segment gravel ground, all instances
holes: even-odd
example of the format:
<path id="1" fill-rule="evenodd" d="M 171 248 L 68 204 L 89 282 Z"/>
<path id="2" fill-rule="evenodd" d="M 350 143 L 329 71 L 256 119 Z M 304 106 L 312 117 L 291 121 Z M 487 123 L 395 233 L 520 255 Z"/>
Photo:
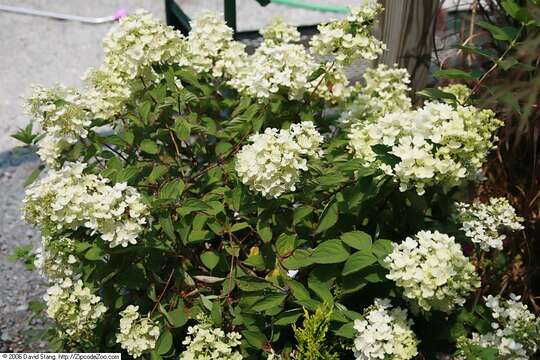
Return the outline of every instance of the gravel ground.
<path id="1" fill-rule="evenodd" d="M 43 327 L 42 319 L 31 319 L 26 305 L 29 300 L 41 298 L 46 284 L 37 274 L 27 271 L 21 264 L 12 262 L 9 257 L 16 246 L 31 244 L 35 246 L 40 243 L 38 233 L 21 220 L 20 207 L 23 194 L 23 182 L 38 164 L 36 157 L 29 154 L 20 155 L 12 151 L 17 142 L 8 136 L 18 128 L 25 126 L 28 120 L 22 110 L 23 97 L 29 94 L 31 84 L 52 85 L 57 82 L 76 86 L 80 84 L 80 78 L 88 67 L 99 65 L 102 57 L 101 40 L 113 24 L 92 25 L 0 12 L 0 28 L 2 32 L 0 47 L 0 238 L 0 352 L 19 351 L 44 351 L 48 345 L 32 337 Z M 148 9 L 158 16 L 164 17 L 163 2 L 158 0 L 66 0 L 62 1 L 44 0 L 1 0 L 2 4 L 95 17 L 110 15 L 118 8 L 125 8 L 129 11 L 138 8 Z M 251 30 L 259 28 L 277 15 L 294 24 L 312 24 L 333 18 L 334 14 L 323 14 L 302 10 L 293 10 L 279 5 L 269 5 L 262 13 L 258 4 L 252 0 L 238 0 L 238 25 L 240 30 Z M 179 0 L 180 4 L 191 17 L 205 8 L 221 12 L 221 2 L 217 0 Z M 362 0 L 329 0 L 324 3 L 343 4 L 358 4 Z"/>

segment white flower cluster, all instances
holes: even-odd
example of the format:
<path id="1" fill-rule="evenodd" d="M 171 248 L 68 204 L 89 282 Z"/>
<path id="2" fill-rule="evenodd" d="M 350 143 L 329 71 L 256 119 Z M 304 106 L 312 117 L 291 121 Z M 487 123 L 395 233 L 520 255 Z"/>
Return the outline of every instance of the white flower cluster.
<path id="1" fill-rule="evenodd" d="M 26 101 L 26 108 L 33 118 L 39 124 L 45 135 L 38 143 L 38 154 L 48 167 L 55 168 L 58 164 L 58 159 L 65 148 L 74 143 L 80 138 L 85 138 L 88 134 L 87 128 L 91 123 L 89 114 L 84 108 L 84 104 L 80 94 L 76 89 L 59 86 L 48 88 L 34 86 L 32 95 Z"/>
<path id="2" fill-rule="evenodd" d="M 138 235 L 143 231 L 143 226 L 146 222 L 146 216 L 147 208 L 136 189 L 124 183 L 118 183 L 113 186 L 108 185 L 108 180 L 96 175 L 83 173 L 86 165 L 82 163 L 68 164 L 58 171 L 50 171 L 48 176 L 35 183 L 26 190 L 23 210 L 25 219 L 29 222 L 40 226 L 45 233 L 55 234 L 64 229 L 75 229 L 83 227 L 100 234 L 102 239 L 109 242 L 111 247 L 121 245 L 136 244 Z"/>
<path id="3" fill-rule="evenodd" d="M 485 348 L 495 348 L 498 352 L 497 359 L 520 360 L 528 360 L 536 353 L 540 345 L 540 319 L 536 318 L 520 300 L 520 296 L 511 294 L 509 299 L 503 300 L 498 296 L 495 297 L 491 295 L 484 297 L 487 307 L 491 309 L 491 315 L 493 319 L 492 326 L 493 331 L 485 334 L 472 333 L 472 338 L 460 338 L 458 341 L 458 358 L 463 358 L 466 348 L 472 345 L 476 347 Z"/>
<path id="4" fill-rule="evenodd" d="M 276 198 L 287 191 L 295 191 L 295 184 L 299 179 L 301 171 L 307 171 L 307 157 L 319 158 L 322 153 L 320 146 L 324 139 L 318 132 L 312 122 L 307 121 L 299 124 L 294 124 L 287 130 L 281 129 L 267 128 L 264 133 L 252 135 L 249 140 L 251 144 L 245 145 L 237 155 L 235 168 L 242 182 L 250 187 L 252 191 L 260 192 L 263 196 Z"/>
<path id="5" fill-rule="evenodd" d="M 488 251 L 492 248 L 501 250 L 503 247 L 503 241 L 507 236 L 500 233 L 503 231 L 517 231 L 523 229 L 522 223 L 524 219 L 516 215 L 515 210 L 506 198 L 490 198 L 488 203 L 474 202 L 473 204 L 457 203 L 458 213 L 458 220 L 462 225 L 461 229 L 471 241 L 478 244 L 482 250 Z"/>
<path id="6" fill-rule="evenodd" d="M 376 23 L 375 18 L 384 8 L 374 0 L 368 0 L 362 7 L 351 9 L 351 13 L 347 18 L 340 21 L 336 21 L 318 26 L 319 33 L 312 38 L 310 44 L 314 53 L 322 56 L 331 55 L 335 57 L 336 61 L 345 64 L 351 64 L 359 58 L 363 58 L 367 60 L 374 60 L 382 53 L 385 48 L 384 43 L 374 37 L 372 33 Z"/>
<path id="7" fill-rule="evenodd" d="M 77 258 L 73 255 L 75 248 L 75 244 L 74 240 L 66 236 L 62 236 L 54 237 L 46 235 L 42 237 L 42 247 L 37 252 L 34 264 L 41 274 L 45 276 L 50 281 L 54 283 L 62 282 L 66 278 L 73 278 L 75 274 L 77 266 L 79 262 Z"/>
<path id="8" fill-rule="evenodd" d="M 317 69 L 317 65 L 311 55 L 307 53 L 303 45 L 298 44 L 284 43 L 275 44 L 273 41 L 262 42 L 260 47 L 255 50 L 254 54 L 248 57 L 243 67 L 239 69 L 237 74 L 228 83 L 240 92 L 261 99 L 267 98 L 274 94 L 278 93 L 280 89 L 285 89 L 287 94 L 290 99 L 294 99 L 302 97 L 308 85 L 308 77 Z"/>
<path id="9" fill-rule="evenodd" d="M 187 65 L 199 72 L 206 72 L 217 78 L 224 76 L 228 78 L 240 71 L 245 65 L 247 55 L 245 52 L 245 46 L 241 43 L 233 40 L 233 30 L 227 26 L 222 17 L 217 14 L 209 12 L 205 12 L 193 20 L 191 24 L 192 28 L 187 39 L 187 50 L 188 52 L 185 64 L 181 63 L 180 65 Z"/>
<path id="10" fill-rule="evenodd" d="M 47 304 L 47 315 L 56 321 L 62 331 L 61 335 L 65 335 L 70 339 L 77 341 L 90 338 L 98 321 L 107 310 L 101 301 L 100 297 L 94 295 L 90 289 L 84 286 L 81 280 L 74 282 L 71 279 L 67 278 L 50 287 L 44 297 Z"/>
<path id="11" fill-rule="evenodd" d="M 300 40 L 300 34 L 296 28 L 284 22 L 282 18 L 278 17 L 273 20 L 272 22 L 262 29 L 261 28 L 260 32 L 266 42 L 271 41 L 275 43 L 285 43 L 296 42 Z"/>
<path id="12" fill-rule="evenodd" d="M 121 316 L 120 323 L 120 332 L 116 334 L 116 342 L 120 344 L 122 348 L 126 350 L 128 354 L 135 358 L 140 358 L 144 351 L 153 350 L 160 335 L 160 329 L 150 317 L 142 317 L 138 312 L 139 306 L 129 305 L 123 311 L 118 314 Z"/>
<path id="13" fill-rule="evenodd" d="M 413 321 L 407 318 L 407 310 L 398 307 L 392 308 L 391 304 L 389 299 L 375 299 L 374 304 L 368 308 L 364 313 L 363 319 L 354 321 L 354 328 L 358 334 L 354 340 L 353 350 L 356 360 L 373 360 L 377 359 L 390 360 L 407 360 L 412 358 L 417 355 L 417 347 L 418 341 L 410 326 L 413 325 Z"/>
<path id="14" fill-rule="evenodd" d="M 241 335 L 234 331 L 226 333 L 221 328 L 213 328 L 211 324 L 207 321 L 203 321 L 197 325 L 188 327 L 187 335 L 182 344 L 186 346 L 186 350 L 180 354 L 179 360 L 195 360 L 212 359 L 235 360 L 242 360 L 243 358 L 240 352 L 234 349 L 236 347 L 240 345 Z"/>
<path id="15" fill-rule="evenodd" d="M 388 279 L 395 281 L 397 286 L 403 288 L 405 297 L 411 300 L 423 310 L 428 311 L 432 309 L 449 312 L 456 306 L 460 306 L 464 304 L 467 296 L 471 291 L 480 286 L 479 276 L 475 273 L 475 268 L 463 254 L 461 247 L 455 242 L 454 238 L 442 233 L 427 231 L 420 231 L 413 238 L 409 237 L 400 244 L 394 244 L 393 251 L 383 260 L 389 270 Z"/>
<path id="16" fill-rule="evenodd" d="M 471 96 L 472 90 L 467 86 L 463 84 L 452 84 L 439 89 L 442 91 L 454 95 L 456 99 L 460 104 L 464 104 L 469 97 Z"/>
<path id="17" fill-rule="evenodd" d="M 356 87 L 357 94 L 353 97 L 351 102 L 342 114 L 340 120 L 341 124 L 352 127 L 365 125 L 368 122 L 372 122 L 389 113 L 410 110 L 412 105 L 408 95 L 410 79 L 409 73 L 406 69 L 398 68 L 389 68 L 386 64 L 381 64 L 376 68 L 367 68 L 363 76 L 364 80 L 364 84 Z"/>
<path id="18" fill-rule="evenodd" d="M 105 56 L 104 63 L 100 68 L 89 71 L 85 77 L 86 82 L 90 85 L 85 95 L 85 103 L 97 117 L 109 119 L 121 111 L 125 100 L 131 95 L 132 81 L 139 77 L 152 77 L 150 65 L 164 63 L 181 63 L 185 65 L 185 39 L 179 31 L 165 25 L 145 10 L 137 10 L 134 14 L 123 18 L 118 26 L 112 29 L 103 41 Z"/>
<path id="19" fill-rule="evenodd" d="M 323 99 L 332 104 L 338 104 L 348 99 L 351 93 L 351 88 L 343 66 L 339 64 L 332 63 L 328 63 L 323 65 L 324 72 L 318 77 L 307 84 L 306 89 L 309 93 L 312 93 L 318 97 Z"/>
<path id="20" fill-rule="evenodd" d="M 27 109 L 33 117 L 39 124 L 46 133 L 57 138 L 63 138 L 71 142 L 76 140 L 80 137 L 85 138 L 88 133 L 86 127 L 91 124 L 87 112 L 83 109 L 79 92 L 75 89 L 62 86 L 56 86 L 52 88 L 47 88 L 35 86 L 32 94 L 27 100 Z"/>
<path id="21" fill-rule="evenodd" d="M 399 181 L 401 192 L 414 187 L 421 196 L 425 191 L 425 187 L 441 184 L 445 189 L 458 185 L 465 179 L 475 179 L 496 138 L 494 133 L 503 123 L 495 118 L 492 110 L 480 110 L 470 106 L 460 106 L 456 108 L 444 103 L 428 103 L 422 108 L 414 111 L 396 112 L 388 114 L 374 122 L 367 122 L 354 127 L 349 134 L 351 152 L 368 166 L 381 168 L 387 175 L 395 177 Z M 385 161 L 373 150 L 374 145 L 382 146 Z"/>

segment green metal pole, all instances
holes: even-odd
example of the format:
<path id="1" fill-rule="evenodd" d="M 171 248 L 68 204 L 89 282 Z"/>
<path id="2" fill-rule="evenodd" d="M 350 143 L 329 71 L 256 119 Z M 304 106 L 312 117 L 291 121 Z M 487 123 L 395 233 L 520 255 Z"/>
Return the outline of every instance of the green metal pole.
<path id="1" fill-rule="evenodd" d="M 236 0 L 224 0 L 224 14 L 225 20 L 227 25 L 234 30 L 235 34 L 237 30 L 236 19 Z"/>
<path id="2" fill-rule="evenodd" d="M 307 2 L 300 0 L 271 0 L 271 3 L 276 4 L 284 5 L 286 6 L 306 9 L 324 12 L 330 12 L 346 14 L 350 12 L 348 7 L 344 6 L 338 6 L 322 4 Z"/>

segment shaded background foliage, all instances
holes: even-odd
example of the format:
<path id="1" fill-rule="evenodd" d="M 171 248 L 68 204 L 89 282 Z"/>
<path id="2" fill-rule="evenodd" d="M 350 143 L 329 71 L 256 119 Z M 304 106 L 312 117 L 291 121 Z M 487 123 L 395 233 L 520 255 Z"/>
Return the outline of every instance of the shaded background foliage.
<path id="1" fill-rule="evenodd" d="M 471 191 L 471 195 L 484 200 L 492 196 L 506 196 L 525 220 L 525 230 L 509 237 L 506 241 L 504 252 L 490 259 L 483 259 L 491 264 L 485 277 L 496 275 L 495 279 L 503 280 L 489 282 L 485 291 L 512 292 L 520 293 L 533 307 L 536 312 L 540 312 L 540 265 L 538 261 L 540 250 L 538 221 L 540 216 L 540 184 L 539 171 L 540 113 L 539 104 L 540 76 L 538 67 L 540 58 L 540 2 L 531 0 L 501 1 L 497 0 L 474 1 L 470 5 L 471 11 L 441 11 L 438 18 L 439 38 L 444 43 L 436 49 L 435 63 L 445 70 L 434 75 L 440 77 L 440 83 L 467 83 L 473 90 L 473 99 L 478 106 L 493 109 L 506 124 L 499 132 L 500 142 L 498 148 L 489 156 L 485 169 L 486 181 Z M 449 48 L 450 38 L 459 40 Z"/>

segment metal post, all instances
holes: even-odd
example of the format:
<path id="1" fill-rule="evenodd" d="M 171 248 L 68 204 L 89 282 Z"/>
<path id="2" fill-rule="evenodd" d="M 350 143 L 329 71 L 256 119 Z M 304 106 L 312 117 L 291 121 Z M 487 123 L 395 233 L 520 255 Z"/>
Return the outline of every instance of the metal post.
<path id="1" fill-rule="evenodd" d="M 226 23 L 229 27 L 233 29 L 233 30 L 236 35 L 237 30 L 236 19 L 236 0 L 224 0 L 224 15 Z"/>

